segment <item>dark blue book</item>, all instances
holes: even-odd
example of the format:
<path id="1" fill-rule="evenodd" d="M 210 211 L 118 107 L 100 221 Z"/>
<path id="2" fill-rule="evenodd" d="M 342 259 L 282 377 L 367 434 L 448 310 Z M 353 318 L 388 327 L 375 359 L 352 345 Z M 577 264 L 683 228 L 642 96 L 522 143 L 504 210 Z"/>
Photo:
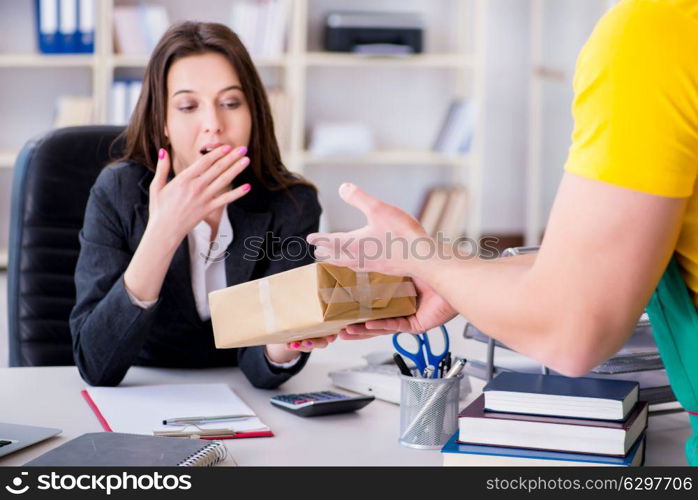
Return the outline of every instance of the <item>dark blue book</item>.
<path id="1" fill-rule="evenodd" d="M 485 397 L 485 409 L 491 411 L 605 420 L 624 420 L 638 400 L 639 386 L 638 382 L 592 378 L 573 378 L 561 376 L 510 372 L 503 372 L 487 384 L 483 390 Z"/>
<path id="2" fill-rule="evenodd" d="M 528 449 L 481 445 L 465 444 L 457 441 L 458 433 L 455 433 L 442 448 L 443 464 L 447 466 L 596 466 L 617 466 L 622 467 L 639 466 L 644 463 L 645 443 L 644 433 L 625 457 L 620 457 Z"/>

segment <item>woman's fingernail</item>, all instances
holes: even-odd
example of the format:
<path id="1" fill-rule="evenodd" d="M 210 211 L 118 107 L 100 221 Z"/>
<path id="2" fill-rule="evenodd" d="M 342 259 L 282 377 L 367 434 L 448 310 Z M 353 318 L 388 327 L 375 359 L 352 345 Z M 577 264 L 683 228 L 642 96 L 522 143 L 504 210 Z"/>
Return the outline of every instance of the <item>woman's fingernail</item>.
<path id="1" fill-rule="evenodd" d="M 300 343 L 298 342 L 294 342 L 292 345 L 292 346 L 294 349 L 298 349 L 300 347 Z"/>
<path id="2" fill-rule="evenodd" d="M 243 146 L 239 148 L 238 147 L 237 154 L 242 155 L 246 154 L 247 150 L 248 151 L 247 147 Z"/>
<path id="3" fill-rule="evenodd" d="M 242 186 L 242 192 L 246 193 L 250 191 L 251 190 L 251 186 L 250 184 L 246 184 Z"/>
<path id="4" fill-rule="evenodd" d="M 341 185 L 339 189 L 339 193 L 341 196 L 345 196 L 349 194 L 350 191 L 353 186 L 353 184 L 348 182 L 346 182 Z"/>
<path id="5" fill-rule="evenodd" d="M 249 157 L 245 157 L 241 159 L 240 162 L 242 166 L 246 166 L 248 165 L 250 161 Z"/>
<path id="6" fill-rule="evenodd" d="M 312 347 L 313 345 L 313 343 L 311 341 L 307 341 L 304 343 L 306 347 Z"/>
<path id="7" fill-rule="evenodd" d="M 165 157 L 166 153 L 165 149 L 164 148 L 160 148 L 158 153 L 158 157 L 159 159 L 163 159 Z"/>

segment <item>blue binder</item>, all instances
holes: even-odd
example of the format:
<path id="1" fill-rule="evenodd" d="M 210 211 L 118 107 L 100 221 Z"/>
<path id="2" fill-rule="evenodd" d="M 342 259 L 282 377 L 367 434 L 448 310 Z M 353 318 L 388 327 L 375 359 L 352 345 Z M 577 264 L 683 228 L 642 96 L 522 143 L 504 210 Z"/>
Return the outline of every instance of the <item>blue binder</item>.
<path id="1" fill-rule="evenodd" d="M 58 24 L 59 8 L 59 0 L 35 0 L 36 10 L 36 22 L 38 38 L 38 43 L 40 52 L 48 54 L 61 53 L 61 46 L 59 38 Z"/>
<path id="2" fill-rule="evenodd" d="M 74 53 L 78 52 L 78 43 L 79 39 L 77 18 L 78 14 L 78 0 L 59 0 L 59 13 L 58 17 L 60 53 Z"/>
<path id="3" fill-rule="evenodd" d="M 94 53 L 95 27 L 95 14 L 96 4 L 95 0 L 35 0 L 36 10 L 36 21 L 39 52 L 47 54 L 84 53 Z"/>
<path id="4" fill-rule="evenodd" d="M 95 28 L 96 0 L 79 0 L 78 5 L 78 38 L 77 51 L 81 53 L 94 53 L 95 35 Z"/>

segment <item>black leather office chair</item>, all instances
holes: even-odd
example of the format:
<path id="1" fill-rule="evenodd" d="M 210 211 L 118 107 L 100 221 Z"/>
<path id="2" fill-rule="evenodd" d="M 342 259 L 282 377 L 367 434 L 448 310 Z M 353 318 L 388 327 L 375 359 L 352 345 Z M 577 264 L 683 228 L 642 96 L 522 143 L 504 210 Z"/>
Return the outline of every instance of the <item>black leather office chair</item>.
<path id="1" fill-rule="evenodd" d="M 113 141 L 124 128 L 111 126 L 88 126 L 57 129 L 29 141 L 21 151 L 15 165 L 12 189 L 8 275 L 9 366 L 74 365 L 69 326 L 69 315 L 75 301 L 74 272 L 79 252 L 78 238 L 90 189 L 102 168 L 121 152 L 118 147 L 112 147 Z"/>

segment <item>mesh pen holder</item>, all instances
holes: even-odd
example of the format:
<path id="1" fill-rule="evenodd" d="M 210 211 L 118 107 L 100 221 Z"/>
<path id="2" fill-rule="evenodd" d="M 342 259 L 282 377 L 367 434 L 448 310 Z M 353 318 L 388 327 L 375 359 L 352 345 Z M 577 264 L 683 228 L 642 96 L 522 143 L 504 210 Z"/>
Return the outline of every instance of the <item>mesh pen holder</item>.
<path id="1" fill-rule="evenodd" d="M 463 374 L 459 374 L 458 377 L 429 379 L 401 375 L 400 434 L 399 441 L 402 445 L 420 449 L 440 449 L 455 432 L 458 427 L 458 415 L 460 388 L 460 384 Z"/>

